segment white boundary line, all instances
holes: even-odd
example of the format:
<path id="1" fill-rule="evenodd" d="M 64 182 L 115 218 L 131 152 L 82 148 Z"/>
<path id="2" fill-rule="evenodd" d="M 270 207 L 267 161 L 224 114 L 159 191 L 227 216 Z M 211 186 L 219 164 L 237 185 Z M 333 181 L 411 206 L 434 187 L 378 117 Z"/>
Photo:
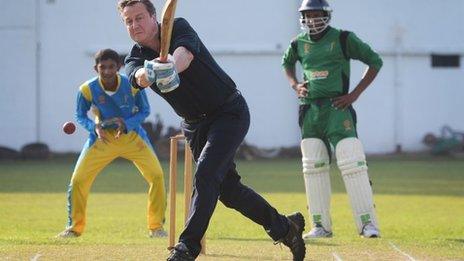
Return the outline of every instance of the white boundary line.
<path id="1" fill-rule="evenodd" d="M 334 257 L 334 260 L 338 261 L 342 261 L 342 260 L 336 252 L 332 252 L 332 256 Z"/>
<path id="2" fill-rule="evenodd" d="M 406 253 L 400 249 L 395 245 L 391 242 L 389 242 L 390 246 L 395 250 L 403 255 L 408 258 L 408 260 L 412 261 L 416 261 L 417 260 L 410 255 Z"/>

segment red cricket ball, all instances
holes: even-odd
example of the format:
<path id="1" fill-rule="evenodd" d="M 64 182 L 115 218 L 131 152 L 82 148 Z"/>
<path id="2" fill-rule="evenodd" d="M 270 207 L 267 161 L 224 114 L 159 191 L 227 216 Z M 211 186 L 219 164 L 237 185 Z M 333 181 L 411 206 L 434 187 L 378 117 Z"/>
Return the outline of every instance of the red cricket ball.
<path id="1" fill-rule="evenodd" d="M 74 133 L 76 129 L 76 127 L 74 123 L 69 121 L 69 122 L 64 123 L 62 128 L 65 133 L 69 135 Z"/>

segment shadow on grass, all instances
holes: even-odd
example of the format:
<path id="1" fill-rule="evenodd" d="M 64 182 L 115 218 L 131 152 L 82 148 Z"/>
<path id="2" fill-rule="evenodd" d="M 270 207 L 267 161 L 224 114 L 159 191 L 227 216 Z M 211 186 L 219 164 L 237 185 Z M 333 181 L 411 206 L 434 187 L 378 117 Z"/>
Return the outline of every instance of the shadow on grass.
<path id="1" fill-rule="evenodd" d="M 250 256 L 240 255 L 222 254 L 221 255 L 217 254 L 207 254 L 206 257 L 219 258 L 230 258 L 240 260 L 275 260 L 275 258 L 273 257 L 263 257 L 262 255 Z"/>
<path id="2" fill-rule="evenodd" d="M 328 242 L 320 241 L 316 239 L 314 240 L 305 241 L 305 244 L 311 246 L 339 246 L 339 244 L 330 243 Z"/>
<path id="3" fill-rule="evenodd" d="M 272 240 L 268 239 L 258 238 L 243 238 L 225 237 L 219 237 L 218 240 L 226 240 L 237 241 L 254 242 L 258 241 L 263 242 L 268 242 L 272 243 Z"/>
<path id="4" fill-rule="evenodd" d="M 464 244 L 464 238 L 448 238 L 450 239 L 446 239 L 446 241 L 450 241 Z"/>
<path id="5" fill-rule="evenodd" d="M 258 238 L 244 238 L 224 237 L 219 237 L 218 240 L 229 240 L 234 241 L 253 242 L 259 241 L 262 242 L 268 242 L 272 243 L 272 240 L 268 239 Z M 308 245 L 329 246 L 338 246 L 338 244 L 335 244 L 327 242 L 316 240 L 308 240 L 310 241 L 305 241 L 305 244 Z"/>
<path id="6" fill-rule="evenodd" d="M 5 245 L 54 245 L 58 246 L 63 245 L 82 245 L 86 243 L 84 240 L 76 239 L 59 239 L 55 238 L 55 235 L 51 235 L 51 236 L 47 238 L 27 239 L 14 238 L 6 239 L 0 239 L 0 244 Z M 94 243 L 89 243 L 90 246 Z"/>
<path id="7" fill-rule="evenodd" d="M 374 194 L 416 195 L 464 196 L 464 176 L 462 172 L 464 168 L 464 161 L 450 160 L 431 161 L 426 160 L 384 159 L 374 159 L 369 161 L 369 175 L 373 183 Z M 56 159 L 44 161 L 0 161 L 0 193 L 65 193 L 75 164 L 74 159 Z M 241 161 L 237 163 L 242 182 L 260 193 L 304 193 L 305 191 L 300 159 L 279 159 L 275 160 Z M 147 193 L 147 184 L 133 164 L 124 160 L 116 160 L 103 170 L 96 179 L 91 189 L 92 193 Z M 332 163 L 331 180 L 333 193 L 346 193 L 341 176 L 336 166 Z M 183 172 L 180 166 L 178 172 L 178 193 L 183 190 Z M 167 162 L 162 162 L 166 185 L 168 182 L 169 168 Z"/>

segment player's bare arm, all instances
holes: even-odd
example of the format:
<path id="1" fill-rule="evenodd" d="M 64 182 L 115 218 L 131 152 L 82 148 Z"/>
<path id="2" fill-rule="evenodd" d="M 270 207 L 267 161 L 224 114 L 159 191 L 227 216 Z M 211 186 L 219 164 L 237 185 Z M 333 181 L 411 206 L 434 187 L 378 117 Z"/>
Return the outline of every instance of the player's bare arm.
<path id="1" fill-rule="evenodd" d="M 366 71 L 364 75 L 359 83 L 353 91 L 346 95 L 341 96 L 333 99 L 333 106 L 340 109 L 345 109 L 355 102 L 364 91 L 373 81 L 376 77 L 378 73 L 378 70 L 372 67 L 369 67 Z"/>
<path id="2" fill-rule="evenodd" d="M 194 58 L 194 55 L 186 48 L 182 46 L 181 46 L 177 48 L 176 49 L 173 54 L 173 61 L 175 65 L 175 67 L 178 73 L 180 73 L 186 70 L 190 65 L 190 64 Z"/>
<path id="3" fill-rule="evenodd" d="M 285 72 L 288 80 L 291 86 L 295 91 L 296 92 L 298 97 L 306 97 L 308 93 L 307 86 L 307 82 L 300 83 L 296 77 L 296 74 L 295 67 L 288 67 L 290 68 L 285 68 Z"/>

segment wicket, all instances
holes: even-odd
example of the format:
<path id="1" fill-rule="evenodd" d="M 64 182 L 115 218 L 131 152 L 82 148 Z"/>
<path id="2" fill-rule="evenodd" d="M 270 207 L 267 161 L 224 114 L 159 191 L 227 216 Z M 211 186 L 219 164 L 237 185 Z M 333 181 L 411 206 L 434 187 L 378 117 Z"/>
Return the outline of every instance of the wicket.
<path id="1" fill-rule="evenodd" d="M 169 235 L 169 244 L 168 249 L 174 248 L 176 236 L 176 200 L 177 178 L 178 144 L 179 141 L 184 140 L 185 142 L 184 151 L 184 224 L 186 223 L 188 216 L 190 206 L 192 191 L 193 184 L 192 183 L 192 153 L 188 144 L 185 140 L 185 137 L 182 135 L 177 135 L 170 138 L 170 150 L 169 193 L 170 220 Z M 206 245 L 205 236 L 201 241 L 201 254 L 206 254 Z"/>

